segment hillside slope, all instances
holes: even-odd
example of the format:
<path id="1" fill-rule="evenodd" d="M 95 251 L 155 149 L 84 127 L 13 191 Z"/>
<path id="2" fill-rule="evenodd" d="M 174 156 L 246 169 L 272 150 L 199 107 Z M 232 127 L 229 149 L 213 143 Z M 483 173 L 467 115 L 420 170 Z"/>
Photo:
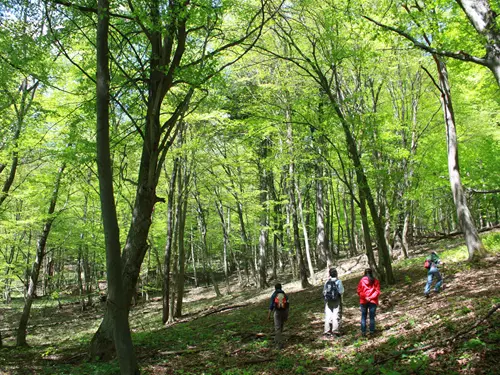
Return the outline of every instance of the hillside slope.
<path id="1" fill-rule="evenodd" d="M 323 309 L 321 280 L 310 289 L 300 290 L 297 283 L 282 283 L 291 300 L 290 316 L 285 328 L 285 348 L 280 351 L 273 348 L 273 324 L 267 320 L 268 300 L 272 287 L 263 293 L 250 289 L 239 290 L 234 286 L 232 295 L 216 300 L 208 289 L 198 288 L 189 292 L 186 299 L 186 315 L 183 320 L 168 327 L 161 327 L 161 302 L 149 302 L 133 309 L 131 316 L 135 346 L 144 374 L 218 374 L 233 375 L 258 374 L 499 374 L 497 360 L 500 356 L 500 320 L 498 312 L 491 309 L 500 304 L 500 256 L 498 252 L 480 264 L 471 266 L 460 259 L 464 250 L 448 244 L 439 248 L 444 262 L 445 290 L 425 300 L 423 293 L 426 272 L 422 265 L 423 254 L 430 249 L 421 249 L 423 253 L 395 265 L 397 284 L 382 290 L 382 301 L 377 313 L 377 335 L 367 339 L 359 336 L 359 306 L 355 289 L 360 276 L 357 268 L 342 276 L 346 290 L 344 301 L 343 336 L 329 340 L 323 337 Z M 74 306 L 61 309 L 46 307 L 37 311 L 29 340 L 33 345 L 30 349 L 5 348 L 0 351 L 0 374 L 109 374 L 118 372 L 116 363 L 87 363 L 85 353 L 88 342 L 102 315 L 102 309 L 82 314 Z"/>

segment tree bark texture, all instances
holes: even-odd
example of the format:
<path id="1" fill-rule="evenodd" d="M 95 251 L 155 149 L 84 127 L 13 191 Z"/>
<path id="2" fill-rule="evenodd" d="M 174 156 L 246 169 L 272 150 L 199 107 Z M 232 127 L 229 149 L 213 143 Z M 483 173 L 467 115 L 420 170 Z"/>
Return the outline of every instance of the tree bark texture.
<path id="1" fill-rule="evenodd" d="M 461 181 L 459 164 L 459 160 L 457 136 L 454 113 L 452 103 L 450 87 L 446 65 L 442 59 L 435 55 L 434 58 L 437 66 L 439 78 L 439 84 L 441 92 L 441 101 L 446 129 L 447 143 L 448 165 L 449 178 L 457 215 L 458 222 L 465 236 L 465 240 L 469 255 L 469 261 L 486 256 L 486 252 L 478 233 L 466 201 L 466 196 Z"/>
<path id="2" fill-rule="evenodd" d="M 110 78 L 109 71 L 109 49 L 108 42 L 109 20 L 109 0 L 98 0 L 98 18 L 96 39 L 97 53 L 97 72 L 96 76 L 97 92 L 96 100 L 97 120 L 97 157 L 99 184 L 99 189 L 106 248 L 106 263 L 108 294 L 106 304 L 106 310 L 111 322 L 113 337 L 121 374 L 128 375 L 140 374 L 132 342 L 128 318 L 128 304 L 131 299 L 127 299 L 122 282 L 121 248 L 113 187 L 113 176 L 110 152 L 109 121 L 109 102 L 110 98 L 109 87 Z"/>

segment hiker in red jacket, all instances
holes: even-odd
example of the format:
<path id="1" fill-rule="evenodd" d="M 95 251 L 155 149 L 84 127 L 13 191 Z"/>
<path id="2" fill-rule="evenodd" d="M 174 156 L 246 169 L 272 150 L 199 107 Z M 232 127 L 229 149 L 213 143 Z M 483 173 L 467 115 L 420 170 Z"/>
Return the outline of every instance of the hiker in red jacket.
<path id="1" fill-rule="evenodd" d="M 364 275 L 360 281 L 357 288 L 357 293 L 360 298 L 361 320 L 361 331 L 363 336 L 366 336 L 366 325 L 367 313 L 369 312 L 370 323 L 369 326 L 370 334 L 375 334 L 375 322 L 376 310 L 380 293 L 380 284 L 378 280 L 374 278 L 372 269 L 365 269 Z"/>

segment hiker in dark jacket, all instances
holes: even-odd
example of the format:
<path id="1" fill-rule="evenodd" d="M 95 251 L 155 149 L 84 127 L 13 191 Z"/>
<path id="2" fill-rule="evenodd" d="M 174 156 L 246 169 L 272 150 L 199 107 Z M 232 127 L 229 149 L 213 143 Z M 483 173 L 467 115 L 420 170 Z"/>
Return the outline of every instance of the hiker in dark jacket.
<path id="1" fill-rule="evenodd" d="M 272 295 L 270 299 L 270 304 L 268 312 L 268 320 L 270 320 L 271 312 L 274 312 L 275 341 L 276 346 L 281 349 L 283 346 L 282 339 L 282 335 L 284 324 L 288 320 L 289 304 L 289 300 L 287 295 L 282 289 L 282 285 L 279 283 L 275 285 L 275 290 Z"/>
<path id="2" fill-rule="evenodd" d="M 437 293 L 439 293 L 443 282 L 441 274 L 440 274 L 438 266 L 445 263 L 441 262 L 439 257 L 436 252 L 433 251 L 427 258 L 430 264 L 427 275 L 427 282 L 425 286 L 424 292 L 424 296 L 429 299 L 430 290 L 435 277 L 437 281 L 433 290 Z"/>
<path id="3" fill-rule="evenodd" d="M 323 293 L 325 304 L 325 311 L 324 334 L 325 336 L 334 335 L 340 335 L 341 322 L 342 318 L 342 296 L 344 292 L 344 288 L 341 280 L 338 279 L 338 274 L 336 269 L 332 268 L 328 271 L 330 276 L 323 288 Z"/>
<path id="4" fill-rule="evenodd" d="M 361 331 L 363 336 L 366 336 L 366 323 L 368 312 L 370 320 L 369 326 L 370 334 L 375 334 L 375 325 L 376 309 L 379 302 L 380 288 L 380 284 L 378 280 L 374 278 L 372 269 L 365 269 L 364 275 L 360 281 L 357 288 L 357 293 L 360 299 L 361 319 Z"/>

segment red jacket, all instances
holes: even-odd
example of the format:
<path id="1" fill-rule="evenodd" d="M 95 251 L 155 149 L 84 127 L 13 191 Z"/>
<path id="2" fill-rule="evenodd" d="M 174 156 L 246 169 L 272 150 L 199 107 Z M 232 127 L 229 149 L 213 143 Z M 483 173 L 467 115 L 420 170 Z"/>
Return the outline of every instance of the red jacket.
<path id="1" fill-rule="evenodd" d="M 380 294 L 380 283 L 376 278 L 371 286 L 369 283 L 369 278 L 365 275 L 360 281 L 357 288 L 357 293 L 360 298 L 360 304 L 366 304 L 370 302 L 378 305 L 378 298 Z M 370 301 L 366 300 L 369 299 Z"/>

